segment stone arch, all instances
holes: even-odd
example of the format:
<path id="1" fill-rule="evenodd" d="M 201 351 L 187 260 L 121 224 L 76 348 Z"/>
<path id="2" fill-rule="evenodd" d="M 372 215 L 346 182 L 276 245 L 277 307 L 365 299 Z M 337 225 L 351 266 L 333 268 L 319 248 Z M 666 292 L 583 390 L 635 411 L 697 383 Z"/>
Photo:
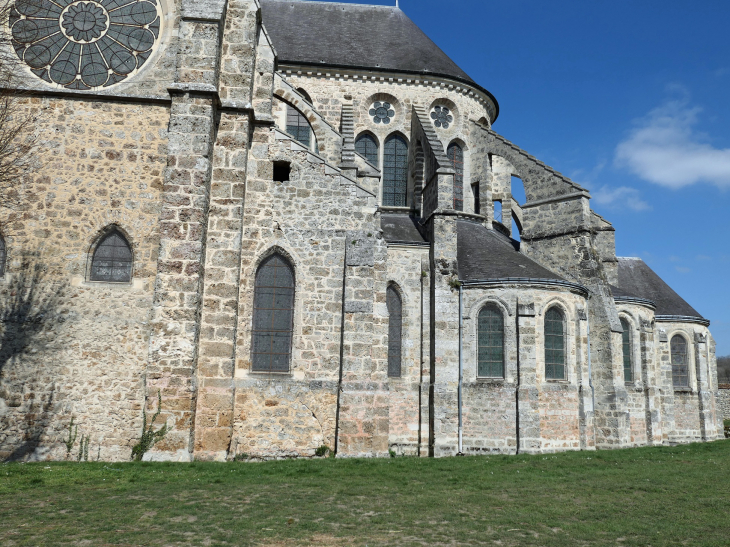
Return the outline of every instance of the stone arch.
<path id="1" fill-rule="evenodd" d="M 495 295 L 486 295 L 478 300 L 476 303 L 471 306 L 468 315 L 471 319 L 476 320 L 482 308 L 490 304 L 496 305 L 503 313 L 507 317 L 511 317 L 513 314 L 508 303 L 500 297 Z"/>
<path id="2" fill-rule="evenodd" d="M 302 97 L 307 102 L 311 105 L 313 104 L 311 97 L 307 91 L 301 87 L 297 87 L 296 90 Z"/>
<path id="3" fill-rule="evenodd" d="M 515 171 L 514 175 L 519 177 L 523 181 L 526 197 L 528 202 L 536 201 L 579 193 L 588 194 L 586 190 L 563 175 L 521 149 L 492 130 L 481 127 L 482 141 L 486 153 L 502 157 L 512 165 Z"/>
<path id="4" fill-rule="evenodd" d="M 274 92 L 274 96 L 301 112 L 307 120 L 312 130 L 315 140 L 315 145 L 314 149 L 318 155 L 325 150 L 327 132 L 323 124 L 323 121 L 311 104 L 307 103 L 305 99 L 293 90 L 279 88 Z"/>
<path id="5" fill-rule="evenodd" d="M 543 316 L 550 308 L 555 306 L 559 307 L 564 314 L 566 322 L 574 321 L 574 314 L 571 305 L 566 302 L 562 297 L 555 295 L 549 297 L 546 303 L 542 306 L 538 312 L 538 316 Z"/>

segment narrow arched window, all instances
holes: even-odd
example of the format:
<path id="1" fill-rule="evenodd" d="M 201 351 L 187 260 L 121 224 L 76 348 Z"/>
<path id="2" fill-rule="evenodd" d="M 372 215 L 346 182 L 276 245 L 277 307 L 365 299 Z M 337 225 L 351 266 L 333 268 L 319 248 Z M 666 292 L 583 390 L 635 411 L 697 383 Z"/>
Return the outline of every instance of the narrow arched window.
<path id="1" fill-rule="evenodd" d="M 307 120 L 303 114 L 293 107 L 287 104 L 287 120 L 286 124 L 287 128 L 287 132 L 303 145 L 309 148 L 311 143 L 311 129 Z"/>
<path id="2" fill-rule="evenodd" d="M 401 377 L 401 371 L 402 326 L 402 302 L 400 296 L 395 288 L 392 285 L 387 288 L 386 295 L 386 300 L 389 318 L 388 327 L 388 377 Z"/>
<path id="3" fill-rule="evenodd" d="M 624 374 L 624 382 L 633 382 L 632 351 L 630 325 L 623 317 L 620 321 L 623 330 L 622 339 Z"/>
<path id="4" fill-rule="evenodd" d="M 480 311 L 478 319 L 478 377 L 500 378 L 504 378 L 504 322 L 502 313 L 495 306 L 486 306 Z"/>
<path id="5" fill-rule="evenodd" d="M 673 383 L 674 387 L 689 387 L 689 372 L 688 345 L 686 339 L 680 335 L 674 335 L 671 340 L 671 359 Z"/>
<path id="6" fill-rule="evenodd" d="M 378 144 L 374 137 L 368 134 L 363 134 L 358 137 L 355 144 L 356 152 L 364 157 L 373 165 L 377 167 L 379 164 L 379 155 Z"/>
<path id="7" fill-rule="evenodd" d="M 104 236 L 95 249 L 92 259 L 90 281 L 113 282 L 131 282 L 133 257 L 130 246 L 126 239 L 118 230 L 114 229 Z"/>
<path id="8" fill-rule="evenodd" d="M 290 367 L 293 326 L 295 283 L 294 272 L 288 261 L 281 255 L 277 253 L 265 259 L 258 268 L 255 279 L 252 348 L 252 370 L 260 372 L 288 372 Z"/>
<path id="9" fill-rule="evenodd" d="M 559 309 L 554 307 L 549 309 L 545 315 L 545 377 L 549 380 L 563 380 L 566 378 L 565 323 L 563 312 Z"/>
<path id="10" fill-rule="evenodd" d="M 5 272 L 6 252 L 6 248 L 4 239 L 0 235 L 0 276 L 3 276 Z"/>
<path id="11" fill-rule="evenodd" d="M 408 152 L 408 147 L 406 141 L 401 137 L 397 135 L 392 135 L 386 140 L 384 151 L 383 180 L 383 205 L 405 207 L 407 194 Z"/>
<path id="12" fill-rule="evenodd" d="M 453 208 L 458 211 L 463 211 L 463 189 L 464 167 L 464 157 L 462 148 L 456 143 L 452 143 L 447 150 L 447 155 L 455 171 L 454 177 L 453 194 Z"/>

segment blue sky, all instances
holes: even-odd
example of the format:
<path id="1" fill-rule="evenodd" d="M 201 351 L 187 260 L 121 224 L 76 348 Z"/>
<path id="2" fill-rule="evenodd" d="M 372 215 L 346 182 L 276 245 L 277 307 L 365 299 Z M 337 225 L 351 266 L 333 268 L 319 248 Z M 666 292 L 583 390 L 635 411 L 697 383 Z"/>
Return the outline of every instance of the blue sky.
<path id="1" fill-rule="evenodd" d="M 730 3 L 726 0 L 681 1 L 675 0 L 610 1 L 470 0 L 400 0 L 401 9 L 476 81 L 491 91 L 500 102 L 500 115 L 493 129 L 592 191 L 592 207 L 615 225 L 618 256 L 640 256 L 674 289 L 711 322 L 719 355 L 730 355 L 730 240 L 730 40 L 728 34 Z M 375 1 L 362 3 L 394 5 L 395 1 Z"/>

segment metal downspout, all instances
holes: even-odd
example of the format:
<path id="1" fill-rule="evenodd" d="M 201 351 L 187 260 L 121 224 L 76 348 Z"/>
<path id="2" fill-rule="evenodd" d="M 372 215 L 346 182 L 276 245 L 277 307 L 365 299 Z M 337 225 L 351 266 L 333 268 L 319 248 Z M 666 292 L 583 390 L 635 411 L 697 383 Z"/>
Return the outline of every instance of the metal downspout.
<path id="1" fill-rule="evenodd" d="M 462 394 L 463 372 L 463 296 L 462 287 L 460 283 L 459 288 L 459 327 L 458 331 L 459 339 L 459 366 L 458 389 L 458 455 L 463 455 L 463 431 L 462 408 Z"/>

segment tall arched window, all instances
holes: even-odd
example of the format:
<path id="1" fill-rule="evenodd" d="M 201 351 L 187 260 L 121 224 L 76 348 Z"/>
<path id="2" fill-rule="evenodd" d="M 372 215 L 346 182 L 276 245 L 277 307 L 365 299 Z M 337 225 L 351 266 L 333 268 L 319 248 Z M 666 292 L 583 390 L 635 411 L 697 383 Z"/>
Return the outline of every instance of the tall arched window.
<path id="1" fill-rule="evenodd" d="M 258 268 L 255 279 L 252 348 L 252 370 L 260 372 L 288 372 L 290 367 L 293 326 L 295 283 L 294 272 L 288 261 L 281 255 L 277 253 L 265 259 Z"/>
<path id="2" fill-rule="evenodd" d="M 674 387 L 689 387 L 689 364 L 688 345 L 686 339 L 680 335 L 674 335 L 671 340 L 671 359 L 673 383 Z"/>
<path id="3" fill-rule="evenodd" d="M 90 278 L 91 281 L 111 282 L 131 282 L 133 257 L 131 248 L 125 237 L 118 230 L 114 229 L 106 234 L 97 246 L 93 254 L 91 267 Z"/>
<path id="4" fill-rule="evenodd" d="M 630 325 L 625 319 L 621 318 L 620 322 L 623 329 L 622 340 L 623 355 L 624 377 L 625 382 L 633 382 L 632 351 Z"/>
<path id="5" fill-rule="evenodd" d="M 5 242 L 1 235 L 0 238 L 0 276 L 3 276 L 5 272 L 6 252 Z"/>
<path id="6" fill-rule="evenodd" d="M 303 114 L 290 105 L 287 105 L 287 120 L 286 124 L 287 128 L 287 132 L 303 145 L 309 148 L 311 143 L 311 129 L 307 120 Z"/>
<path id="7" fill-rule="evenodd" d="M 355 145 L 356 151 L 370 162 L 374 166 L 379 166 L 379 153 L 377 141 L 374 137 L 368 134 L 362 134 L 357 139 Z"/>
<path id="8" fill-rule="evenodd" d="M 502 313 L 493 304 L 485 307 L 480 311 L 478 319 L 478 377 L 504 378 L 504 322 Z"/>
<path id="9" fill-rule="evenodd" d="M 396 206 L 405 207 L 407 194 L 408 154 L 408 147 L 406 141 L 401 137 L 397 135 L 392 135 L 385 141 L 384 156 L 383 183 L 383 205 L 388 206 Z"/>
<path id="10" fill-rule="evenodd" d="M 545 377 L 549 380 L 563 380 L 566 378 L 565 323 L 564 314 L 558 307 L 551 307 L 545 315 Z"/>
<path id="11" fill-rule="evenodd" d="M 453 208 L 458 211 L 463 211 L 463 189 L 464 167 L 464 157 L 462 148 L 456 143 L 452 143 L 447 150 L 447 155 L 455 171 L 453 193 Z"/>
<path id="12" fill-rule="evenodd" d="M 388 377 L 401 377 L 401 371 L 402 330 L 402 302 L 400 296 L 395 288 L 392 285 L 387 287 L 386 296 L 386 300 L 389 317 L 388 328 Z"/>

